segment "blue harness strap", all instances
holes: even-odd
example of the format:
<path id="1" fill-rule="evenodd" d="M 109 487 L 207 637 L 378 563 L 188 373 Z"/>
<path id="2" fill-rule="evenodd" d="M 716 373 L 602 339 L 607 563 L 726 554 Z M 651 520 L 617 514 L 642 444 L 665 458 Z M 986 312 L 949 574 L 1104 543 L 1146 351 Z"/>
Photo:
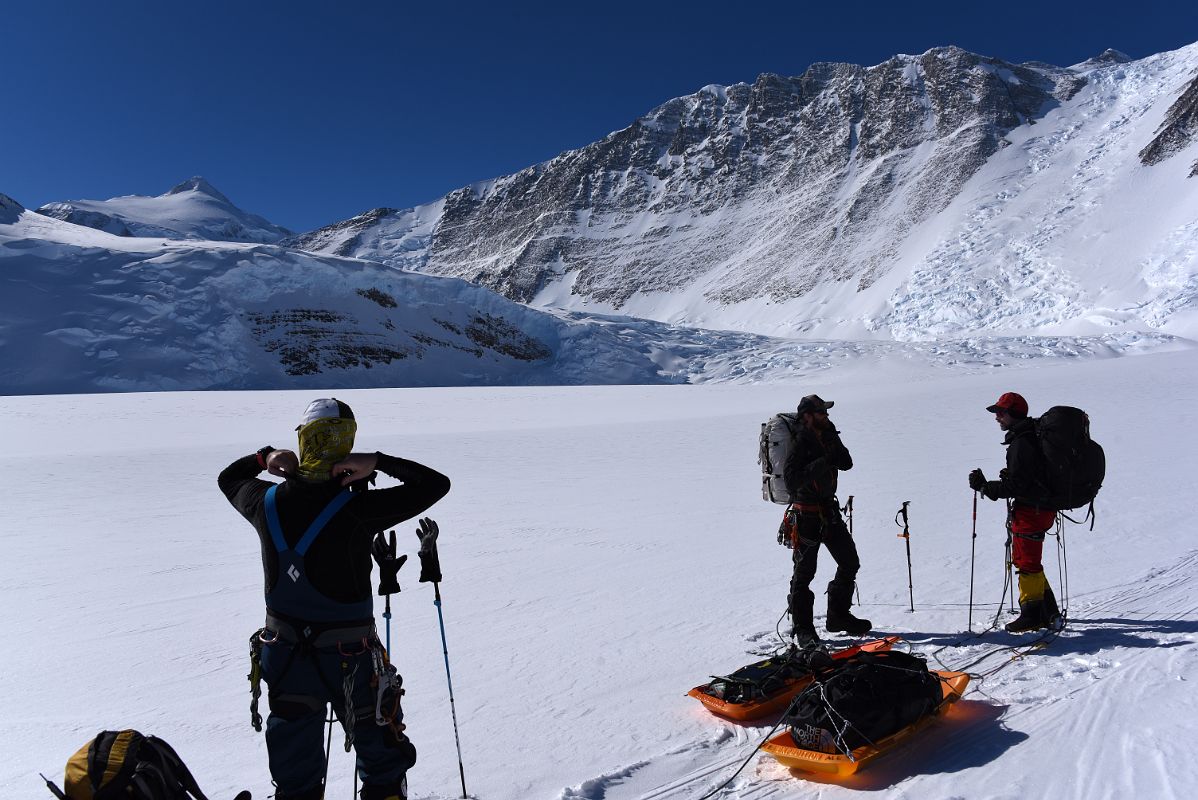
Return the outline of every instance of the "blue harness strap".
<path id="1" fill-rule="evenodd" d="M 276 551 L 281 554 L 288 549 L 282 531 L 278 515 L 275 496 L 278 485 L 274 484 L 268 489 L 265 496 L 265 507 L 268 526 Z"/>
<path id="2" fill-rule="evenodd" d="M 321 512 L 308 527 L 294 549 L 298 555 L 303 556 L 324 527 L 339 510 L 353 497 L 348 488 L 341 491 Z M 264 498 L 268 527 L 277 552 L 284 553 L 291 549 L 287 545 L 283 535 L 278 513 L 275 495 L 278 485 L 269 488 Z"/>

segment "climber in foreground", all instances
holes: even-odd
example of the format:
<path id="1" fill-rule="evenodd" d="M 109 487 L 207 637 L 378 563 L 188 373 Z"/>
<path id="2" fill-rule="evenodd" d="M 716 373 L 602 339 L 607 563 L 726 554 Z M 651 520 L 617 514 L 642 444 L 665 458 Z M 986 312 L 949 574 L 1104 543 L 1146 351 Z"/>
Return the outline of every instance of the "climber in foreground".
<path id="1" fill-rule="evenodd" d="M 406 800 L 406 774 L 416 761 L 416 750 L 405 734 L 400 705 L 401 681 L 375 631 L 371 578 L 373 541 L 386 529 L 420 514 L 447 494 L 451 481 L 441 473 L 415 462 L 377 452 L 352 452 L 357 426 L 351 407 L 335 398 L 314 400 L 307 408 L 298 427 L 299 453 L 267 446 L 230 464 L 219 476 L 218 485 L 231 504 L 253 525 L 259 536 L 265 577 L 266 623 L 250 642 L 258 651 L 250 676 L 258 669 L 269 687 L 266 738 L 270 769 L 279 800 L 320 800 L 323 796 L 326 762 L 322 732 L 328 703 L 345 730 L 346 749 L 355 748 L 363 800 Z M 381 594 L 399 591 L 396 575 L 404 559 L 380 559 Z M 376 470 L 400 481 L 402 485 L 367 491 Z M 285 480 L 278 484 L 258 478 L 264 470 Z M 260 725 L 255 702 L 251 708 L 256 727 Z"/>

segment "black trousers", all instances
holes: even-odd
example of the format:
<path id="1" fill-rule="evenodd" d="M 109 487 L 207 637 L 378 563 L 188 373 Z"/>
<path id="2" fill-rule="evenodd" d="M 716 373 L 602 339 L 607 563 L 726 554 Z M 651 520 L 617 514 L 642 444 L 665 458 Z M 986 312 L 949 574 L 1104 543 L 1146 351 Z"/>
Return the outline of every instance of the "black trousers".
<path id="1" fill-rule="evenodd" d="M 794 630 L 809 630 L 814 628 L 813 619 L 814 594 L 809 587 L 816 574 L 820 544 L 825 545 L 838 567 L 829 588 L 829 604 L 831 608 L 841 601 L 847 612 L 856 575 L 861 567 L 855 543 L 834 501 L 819 511 L 787 511 L 792 521 L 793 567 L 788 604 Z"/>

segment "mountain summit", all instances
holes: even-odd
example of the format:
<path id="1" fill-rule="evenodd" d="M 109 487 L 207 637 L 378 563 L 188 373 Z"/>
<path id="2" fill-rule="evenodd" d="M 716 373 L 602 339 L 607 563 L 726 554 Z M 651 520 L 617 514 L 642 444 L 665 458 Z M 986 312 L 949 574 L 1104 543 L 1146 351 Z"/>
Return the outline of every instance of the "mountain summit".
<path id="1" fill-rule="evenodd" d="M 215 188 L 204 178 L 200 176 L 193 176 L 187 180 L 176 185 L 163 195 L 163 197 L 192 191 L 204 194 L 228 205 L 233 205 L 229 199 Z"/>
<path id="2" fill-rule="evenodd" d="M 83 200 L 50 203 L 37 209 L 38 213 L 121 236 L 256 243 L 272 243 L 292 234 L 289 230 L 239 208 L 201 176 L 195 176 L 175 186 L 165 193 L 156 197 L 134 195 L 119 197 L 101 201 Z"/>

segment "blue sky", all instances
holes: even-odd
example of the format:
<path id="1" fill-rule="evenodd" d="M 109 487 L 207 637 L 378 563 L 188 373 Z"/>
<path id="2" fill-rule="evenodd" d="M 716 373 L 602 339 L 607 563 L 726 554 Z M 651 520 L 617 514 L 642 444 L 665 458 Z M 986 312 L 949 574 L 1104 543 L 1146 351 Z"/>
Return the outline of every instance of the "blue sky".
<path id="1" fill-rule="evenodd" d="M 402 2 L 112 2 L 7 3 L 0 18 L 2 122 L 0 126 L 0 191 L 31 207 L 58 200 L 161 193 L 192 175 L 203 175 L 241 207 L 300 232 L 380 206 L 405 207 L 428 201 L 465 184 L 509 173 L 598 139 L 665 101 L 712 83 L 748 82 L 764 71 L 796 76 L 818 60 L 874 65 L 897 53 L 918 53 L 946 43 L 1012 61 L 1039 60 L 1067 66 L 1113 47 L 1138 58 L 1198 40 L 1198 4 L 1140 2 L 1071 4 L 1006 3 L 741 2 L 444 2 L 436 8 Z"/>

